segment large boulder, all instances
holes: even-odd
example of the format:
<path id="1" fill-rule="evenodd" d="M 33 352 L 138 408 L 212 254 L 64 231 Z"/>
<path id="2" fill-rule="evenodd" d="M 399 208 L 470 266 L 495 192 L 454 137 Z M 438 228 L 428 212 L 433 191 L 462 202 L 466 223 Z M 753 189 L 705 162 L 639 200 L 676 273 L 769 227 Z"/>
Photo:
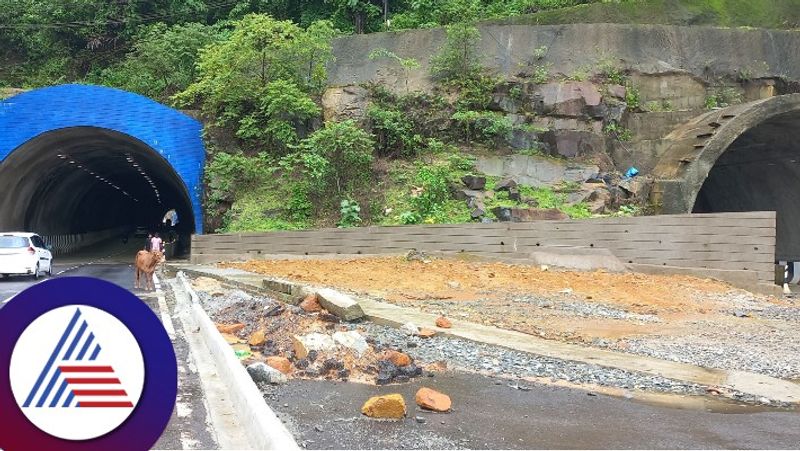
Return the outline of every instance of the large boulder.
<path id="1" fill-rule="evenodd" d="M 364 317 L 364 313 L 360 305 L 352 298 L 338 291 L 326 288 L 318 290 L 316 294 L 321 306 L 344 321 L 352 321 Z"/>
<path id="2" fill-rule="evenodd" d="M 406 406 L 404 398 L 401 394 L 390 394 L 373 397 L 366 401 L 361 410 L 362 414 L 375 418 L 392 419 L 402 419 L 406 414 Z"/>

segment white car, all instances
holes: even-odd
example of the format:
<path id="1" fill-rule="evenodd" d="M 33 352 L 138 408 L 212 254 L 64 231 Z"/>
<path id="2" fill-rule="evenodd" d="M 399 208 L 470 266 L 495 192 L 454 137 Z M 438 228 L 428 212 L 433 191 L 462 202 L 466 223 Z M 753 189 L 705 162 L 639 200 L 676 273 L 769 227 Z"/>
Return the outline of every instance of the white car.
<path id="1" fill-rule="evenodd" d="M 52 275 L 53 257 L 50 248 L 39 235 L 32 233 L 10 232 L 0 232 L 0 276 L 7 277 L 13 275 L 27 275 L 37 279 L 43 274 Z"/>

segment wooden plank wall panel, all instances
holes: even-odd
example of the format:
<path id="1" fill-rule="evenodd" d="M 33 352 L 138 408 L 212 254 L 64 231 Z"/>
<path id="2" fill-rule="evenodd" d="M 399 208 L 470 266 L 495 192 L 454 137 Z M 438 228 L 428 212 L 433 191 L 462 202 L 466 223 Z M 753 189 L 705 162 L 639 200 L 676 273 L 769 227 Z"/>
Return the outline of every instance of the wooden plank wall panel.
<path id="1" fill-rule="evenodd" d="M 623 261 L 640 264 L 732 270 L 756 271 L 763 282 L 771 282 L 775 255 L 775 212 L 743 212 L 733 213 L 676 215 L 624 218 L 608 218 L 574 221 L 541 221 L 528 223 L 444 224 L 417 226 L 368 227 L 364 228 L 207 235 L 192 236 L 192 255 L 227 256 L 231 259 L 248 258 L 262 254 L 281 254 L 316 255 L 328 253 L 357 254 L 402 253 L 412 248 L 434 252 L 467 252 L 493 256 L 514 255 L 523 256 L 547 246 L 583 246 L 609 249 Z"/>

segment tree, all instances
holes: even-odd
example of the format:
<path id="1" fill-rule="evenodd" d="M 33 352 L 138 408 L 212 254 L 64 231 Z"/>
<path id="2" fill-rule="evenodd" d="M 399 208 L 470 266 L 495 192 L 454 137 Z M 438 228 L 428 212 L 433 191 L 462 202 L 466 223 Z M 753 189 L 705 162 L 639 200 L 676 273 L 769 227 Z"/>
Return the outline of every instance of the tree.
<path id="1" fill-rule="evenodd" d="M 434 76 L 444 81 L 461 81 L 470 79 L 481 73 L 482 67 L 478 50 L 481 39 L 480 31 L 473 25 L 465 22 L 446 26 L 446 40 L 440 52 L 431 59 L 431 71 Z"/>
<path id="2" fill-rule="evenodd" d="M 175 96 L 176 101 L 184 106 L 197 102 L 207 117 L 215 119 L 214 125 L 232 127 L 238 137 L 254 145 L 271 144 L 276 152 L 283 153 L 297 138 L 287 129 L 319 113 L 310 96 L 319 92 L 326 78 L 325 66 L 332 57 L 330 40 L 335 33 L 329 23 L 317 23 L 304 30 L 291 22 L 276 20 L 268 16 L 251 14 L 233 23 L 234 28 L 228 39 L 212 44 L 201 51 L 198 66 L 198 78 L 185 91 Z"/>
<path id="3" fill-rule="evenodd" d="M 92 81 L 139 93 L 162 101 L 167 100 L 170 96 L 187 88 L 195 79 L 196 71 L 195 66 L 199 50 L 212 43 L 221 40 L 224 34 L 219 27 L 193 23 L 189 24 L 168 26 L 162 23 L 156 23 L 142 28 L 134 41 L 134 48 L 122 62 L 102 70 Z"/>
<path id="4" fill-rule="evenodd" d="M 374 143 L 370 135 L 358 127 L 352 119 L 341 122 L 328 124 L 301 142 L 296 151 L 286 161 L 290 167 L 292 166 L 313 180 L 313 190 L 320 196 L 334 191 L 337 195 L 347 194 L 361 186 L 365 181 L 370 180 Z"/>

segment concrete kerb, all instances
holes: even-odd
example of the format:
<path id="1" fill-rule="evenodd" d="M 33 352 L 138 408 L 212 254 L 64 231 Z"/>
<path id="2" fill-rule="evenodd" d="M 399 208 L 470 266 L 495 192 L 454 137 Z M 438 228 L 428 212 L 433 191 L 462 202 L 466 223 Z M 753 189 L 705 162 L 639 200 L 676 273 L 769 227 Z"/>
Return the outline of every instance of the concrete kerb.
<path id="1" fill-rule="evenodd" d="M 444 329 L 433 326 L 436 316 L 410 309 L 365 298 L 354 297 L 365 313 L 365 319 L 387 326 L 398 327 L 409 321 L 431 328 L 444 335 L 476 342 L 490 344 L 524 352 L 565 360 L 592 364 L 642 373 L 709 386 L 716 385 L 728 386 L 738 391 L 787 403 L 800 404 L 800 384 L 785 380 L 749 372 L 705 368 L 683 363 L 658 359 L 651 357 L 628 354 L 542 339 L 519 332 L 500 329 L 494 327 L 454 320 L 452 329 Z M 269 278 L 261 276 L 252 278 L 260 281 L 255 285 L 250 285 L 250 291 L 267 291 L 271 294 L 294 298 L 282 291 L 275 291 Z M 320 288 L 273 278 L 293 293 L 306 292 L 315 292 Z M 203 270 L 184 270 L 200 276 L 210 277 L 234 285 L 244 284 Z"/>
<path id="2" fill-rule="evenodd" d="M 225 379 L 231 399 L 240 421 L 248 432 L 249 440 L 254 449 L 300 450 L 295 440 L 280 420 L 263 399 L 263 395 L 216 328 L 213 322 L 202 307 L 196 294 L 182 272 L 178 272 L 177 277 L 191 299 L 191 313 L 210 352 L 220 376 Z"/>

